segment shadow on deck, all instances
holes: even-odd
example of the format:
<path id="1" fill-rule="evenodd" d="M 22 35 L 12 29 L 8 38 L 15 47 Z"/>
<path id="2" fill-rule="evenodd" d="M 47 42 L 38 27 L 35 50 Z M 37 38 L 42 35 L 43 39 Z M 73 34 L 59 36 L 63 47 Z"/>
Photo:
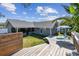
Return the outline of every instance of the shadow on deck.
<path id="1" fill-rule="evenodd" d="M 66 49 L 74 50 L 75 49 L 73 44 L 69 42 L 65 41 L 58 41 L 55 43 L 61 47 L 68 48 Z"/>

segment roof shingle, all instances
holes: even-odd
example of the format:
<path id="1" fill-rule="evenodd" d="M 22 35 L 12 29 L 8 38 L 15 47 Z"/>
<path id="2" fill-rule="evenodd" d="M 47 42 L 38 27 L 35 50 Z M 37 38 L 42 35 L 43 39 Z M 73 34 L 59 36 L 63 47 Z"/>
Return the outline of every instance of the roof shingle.
<path id="1" fill-rule="evenodd" d="M 55 23 L 57 22 L 52 23 L 52 21 L 48 21 L 36 22 L 30 22 L 18 20 L 12 19 L 8 19 L 7 21 L 15 28 L 53 28 L 51 27 L 55 26 Z"/>

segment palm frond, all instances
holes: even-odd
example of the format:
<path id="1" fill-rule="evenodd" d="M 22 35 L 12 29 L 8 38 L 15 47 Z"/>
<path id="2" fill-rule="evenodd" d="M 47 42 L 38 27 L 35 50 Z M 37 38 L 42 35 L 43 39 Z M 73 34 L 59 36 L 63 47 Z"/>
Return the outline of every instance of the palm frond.
<path id="1" fill-rule="evenodd" d="M 69 6 L 62 5 L 64 8 L 66 12 L 70 14 Z"/>

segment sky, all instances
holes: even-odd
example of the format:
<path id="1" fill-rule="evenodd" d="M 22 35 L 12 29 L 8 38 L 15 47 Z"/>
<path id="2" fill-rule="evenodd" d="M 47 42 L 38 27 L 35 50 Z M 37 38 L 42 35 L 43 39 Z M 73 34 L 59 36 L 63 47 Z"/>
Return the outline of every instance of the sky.
<path id="1" fill-rule="evenodd" d="M 1 12 L 4 16 L 5 14 L 5 17 L 0 17 L 0 22 L 4 22 L 8 19 L 15 19 L 27 21 L 33 22 L 36 21 L 47 21 L 55 19 L 59 17 L 61 17 L 69 15 L 62 6 L 63 5 L 70 5 L 68 3 L 66 4 L 67 3 L 64 4 L 60 3 L 62 4 L 58 3 L 32 3 L 25 7 L 26 4 L 18 3 L 13 4 L 11 3 L 0 3 L 0 14 Z"/>

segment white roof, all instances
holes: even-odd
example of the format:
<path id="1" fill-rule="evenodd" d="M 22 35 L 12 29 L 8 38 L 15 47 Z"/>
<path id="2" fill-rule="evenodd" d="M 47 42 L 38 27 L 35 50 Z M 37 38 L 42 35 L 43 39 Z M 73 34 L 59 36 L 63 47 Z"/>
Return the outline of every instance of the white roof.
<path id="1" fill-rule="evenodd" d="M 57 27 L 58 29 L 61 28 L 72 28 L 69 26 L 64 26 L 66 25 Z"/>
<path id="2" fill-rule="evenodd" d="M 8 21 L 7 19 L 7 24 L 8 22 L 15 28 L 53 28 L 55 26 L 56 22 L 49 21 L 37 22 L 30 22 L 18 20 L 14 20 L 10 19 Z"/>

